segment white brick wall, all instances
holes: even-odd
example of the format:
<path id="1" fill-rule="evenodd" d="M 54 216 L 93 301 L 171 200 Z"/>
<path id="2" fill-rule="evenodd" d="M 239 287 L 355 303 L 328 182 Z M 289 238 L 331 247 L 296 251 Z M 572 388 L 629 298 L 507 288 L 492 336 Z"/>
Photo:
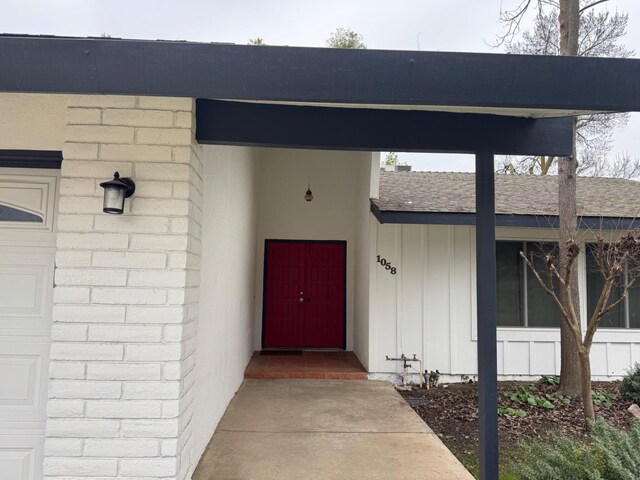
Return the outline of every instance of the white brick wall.
<path id="1" fill-rule="evenodd" d="M 75 478 L 184 479 L 190 476 L 196 459 L 191 458 L 194 353 L 199 280 L 202 165 L 193 146 L 194 108 L 192 99 L 118 96 L 69 96 L 67 111 L 60 195 L 49 392 L 48 419 L 45 446 L 45 479 Z M 100 182 L 110 179 L 115 171 L 136 181 L 136 194 L 128 200 L 124 216 L 103 215 Z"/>

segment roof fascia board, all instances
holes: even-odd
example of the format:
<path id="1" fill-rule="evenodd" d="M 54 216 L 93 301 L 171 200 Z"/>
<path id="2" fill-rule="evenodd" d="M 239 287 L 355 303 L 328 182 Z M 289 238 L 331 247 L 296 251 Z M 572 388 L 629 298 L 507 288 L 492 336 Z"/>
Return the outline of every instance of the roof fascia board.
<path id="1" fill-rule="evenodd" d="M 435 212 L 414 212 L 392 211 L 381 211 L 375 203 L 371 202 L 371 212 L 380 224 L 444 225 L 468 225 L 475 226 L 476 222 L 475 213 Z M 557 216 L 496 214 L 496 227 L 541 228 L 558 228 L 559 222 Z M 579 220 L 579 228 L 591 230 L 624 230 L 640 228 L 640 219 L 634 218 L 625 218 L 582 216 Z"/>
<path id="2" fill-rule="evenodd" d="M 468 53 L 257 46 L 166 41 L 49 37 L 0 35 L 0 92 L 23 92 L 175 96 L 245 100 L 366 104 L 453 106 L 605 112 L 640 111 L 640 60 Z"/>

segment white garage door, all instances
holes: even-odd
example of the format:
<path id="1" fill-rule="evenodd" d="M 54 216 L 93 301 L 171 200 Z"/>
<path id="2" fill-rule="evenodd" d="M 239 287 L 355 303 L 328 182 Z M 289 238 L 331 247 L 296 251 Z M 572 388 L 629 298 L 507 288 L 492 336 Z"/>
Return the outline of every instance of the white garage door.
<path id="1" fill-rule="evenodd" d="M 55 207 L 58 178 L 56 170 L 0 169 L 0 478 L 10 480 L 36 480 L 42 477 L 43 449 L 46 408 L 55 246 Z"/>

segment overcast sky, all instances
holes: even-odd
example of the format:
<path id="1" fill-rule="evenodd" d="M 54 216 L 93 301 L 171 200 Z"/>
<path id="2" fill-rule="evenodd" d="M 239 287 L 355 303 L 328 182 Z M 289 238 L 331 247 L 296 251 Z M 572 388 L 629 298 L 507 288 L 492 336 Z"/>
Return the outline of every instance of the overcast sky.
<path id="1" fill-rule="evenodd" d="M 267 44 L 321 47 L 336 27 L 348 27 L 362 34 L 369 49 L 384 49 L 486 52 L 501 52 L 491 46 L 503 28 L 498 21 L 500 9 L 514 8 L 518 0 L 276 0 L 0 0 L 0 32 L 78 36 L 99 36 L 106 33 L 113 37 L 245 43 L 251 38 L 262 37 Z M 426 156 L 422 154 L 401 155 L 418 170 L 473 170 L 473 159 L 463 156 Z M 624 44 L 640 53 L 640 0 L 611 0 L 605 5 L 610 9 L 629 13 L 629 25 Z M 612 155 L 624 151 L 640 157 L 640 114 L 634 114 L 626 128 L 616 133 Z"/>

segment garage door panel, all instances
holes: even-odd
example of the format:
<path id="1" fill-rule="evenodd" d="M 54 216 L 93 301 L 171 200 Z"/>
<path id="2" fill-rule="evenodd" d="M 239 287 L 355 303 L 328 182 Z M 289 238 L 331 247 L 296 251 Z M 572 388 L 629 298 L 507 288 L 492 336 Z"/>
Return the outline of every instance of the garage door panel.
<path id="1" fill-rule="evenodd" d="M 46 402 L 46 388 L 48 371 L 47 367 L 49 359 L 49 343 L 44 341 L 37 342 L 31 341 L 25 342 L 0 342 L 0 424 L 20 422 L 42 422 L 45 416 Z"/>
<path id="2" fill-rule="evenodd" d="M 11 229 L 32 229 L 53 231 L 54 221 L 55 194 L 57 177 L 51 174 L 29 175 L 18 174 L 4 170 L 0 172 L 0 230 Z"/>
<path id="3" fill-rule="evenodd" d="M 34 393 L 36 385 L 37 372 L 41 363 L 41 357 L 30 355 L 18 355 L 14 356 L 0 355 L 0 377 L 4 379 L 3 383 L 0 386 L 0 405 L 17 405 L 22 406 L 34 404 Z"/>
<path id="4" fill-rule="evenodd" d="M 47 333 L 50 327 L 51 293 L 53 282 L 53 251 L 49 249 L 37 249 L 30 247 L 19 249 L 12 249 L 0 247 L 0 335 L 16 335 L 33 334 L 32 330 L 37 330 L 39 334 Z"/>
<path id="5" fill-rule="evenodd" d="M 43 451 L 43 440 L 41 436 L 32 435 L 18 436 L 11 436 L 0 435 L 0 471 L 3 479 L 20 480 L 36 480 L 42 477 Z"/>

